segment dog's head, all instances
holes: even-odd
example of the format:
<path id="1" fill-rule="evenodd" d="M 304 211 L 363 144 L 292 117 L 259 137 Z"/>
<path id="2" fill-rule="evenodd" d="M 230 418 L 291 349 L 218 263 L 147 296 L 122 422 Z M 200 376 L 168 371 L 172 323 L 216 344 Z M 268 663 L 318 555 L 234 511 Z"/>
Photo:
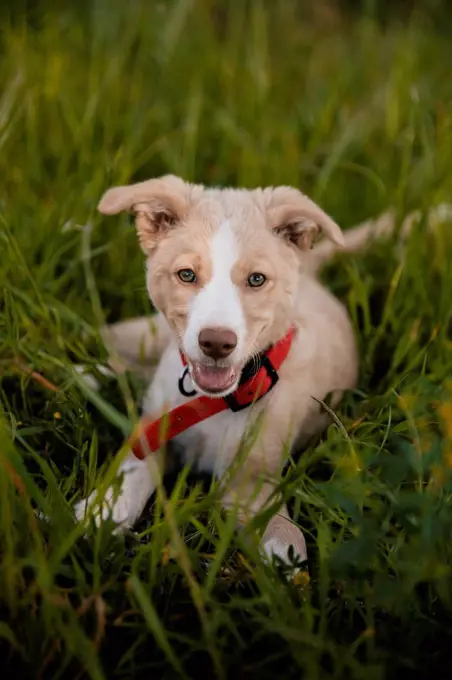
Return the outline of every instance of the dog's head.
<path id="1" fill-rule="evenodd" d="M 210 395 L 224 396 L 236 388 L 244 365 L 255 355 L 283 336 L 289 329 L 298 286 L 302 252 L 310 248 L 317 233 L 322 232 L 340 246 L 343 242 L 341 230 L 317 205 L 296 189 L 285 187 L 252 190 L 212 189 L 187 183 L 177 177 L 170 175 L 133 185 L 111 188 L 101 199 L 98 210 L 105 214 L 116 214 L 122 211 L 134 211 L 140 244 L 147 257 L 147 287 L 154 306 L 164 314 L 178 339 L 180 347 L 188 362 L 193 379 L 200 391 Z"/>

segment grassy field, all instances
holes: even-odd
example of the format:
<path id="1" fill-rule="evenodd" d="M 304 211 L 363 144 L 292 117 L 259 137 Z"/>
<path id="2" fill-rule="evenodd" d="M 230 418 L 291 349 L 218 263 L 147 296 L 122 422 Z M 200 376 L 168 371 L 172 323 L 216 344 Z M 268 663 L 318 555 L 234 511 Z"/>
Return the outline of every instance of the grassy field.
<path id="1" fill-rule="evenodd" d="M 107 473 L 137 412 L 142 385 L 131 377 L 120 384 L 102 378 L 100 398 L 93 404 L 73 374 L 72 364 L 106 360 L 96 329 L 103 323 L 149 310 L 144 287 L 143 259 L 127 217 L 103 220 L 94 209 L 106 187 L 169 172 L 206 183 L 250 186 L 289 183 L 304 189 L 346 228 L 393 205 L 400 220 L 410 211 L 452 200 L 452 48 L 446 24 L 417 13 L 381 18 L 383 3 L 366 2 L 367 14 L 336 15 L 334 2 L 320 2 L 314 12 L 291 0 L 141 2 L 137 0 L 93 0 L 79 3 L 37 3 L 22 15 L 19 2 L 1 10 L 0 47 L 0 287 L 4 294 L 0 306 L 0 663 L 5 677 L 56 678 L 331 678 L 356 679 L 450 677 L 452 518 L 452 222 L 439 223 L 431 234 L 420 220 L 400 261 L 392 242 L 381 242 L 367 254 L 338 260 L 325 271 L 324 280 L 346 302 L 356 327 L 362 362 L 359 389 L 346 398 L 325 438 L 290 463 L 280 486 L 309 542 L 310 574 L 288 582 L 277 565 L 268 566 L 235 535 L 232 521 L 219 513 L 217 484 L 184 474 L 158 493 L 137 532 L 118 539 L 107 526 L 84 537 L 72 518 L 71 505 Z"/>

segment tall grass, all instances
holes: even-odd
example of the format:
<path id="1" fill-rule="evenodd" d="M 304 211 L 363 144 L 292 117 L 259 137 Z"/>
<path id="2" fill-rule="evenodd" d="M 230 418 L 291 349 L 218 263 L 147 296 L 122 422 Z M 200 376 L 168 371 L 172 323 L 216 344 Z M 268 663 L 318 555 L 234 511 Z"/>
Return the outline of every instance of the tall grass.
<path id="1" fill-rule="evenodd" d="M 452 49 L 447 34 L 439 32 L 425 14 L 380 23 L 366 14 L 326 22 L 294 0 L 131 2 L 93 0 L 89 3 L 39 3 L 26 16 L 17 9 L 5 13 L 1 28 L 0 90 L 0 285 L 4 293 L 0 317 L 1 412 L 0 657 L 6 673 L 42 678 L 179 677 L 392 678 L 445 677 L 451 628 L 452 360 L 451 311 L 452 231 L 446 219 L 429 232 L 423 219 L 410 237 L 401 261 L 392 242 L 381 243 L 366 255 L 337 261 L 325 274 L 325 282 L 346 302 L 356 327 L 363 363 L 358 391 L 348 396 L 337 414 L 344 427 L 331 426 L 325 438 L 290 463 L 280 486 L 309 542 L 310 573 L 288 582 L 277 565 L 264 565 L 255 548 L 235 536 L 233 519 L 219 513 L 216 482 L 202 486 L 185 472 L 166 489 L 160 489 L 136 534 L 115 538 L 107 526 L 87 533 L 73 523 L 71 505 L 107 473 L 135 411 L 142 386 L 132 378 L 121 386 L 100 376 L 103 386 L 97 409 L 87 398 L 71 368 L 74 362 L 92 364 L 106 357 L 96 331 L 101 323 L 148 311 L 141 255 L 128 219 L 103 221 L 94 211 L 99 196 L 110 184 L 142 179 L 169 171 L 198 182 L 249 186 L 288 183 L 303 188 L 346 228 L 393 205 L 399 215 L 450 200 L 452 185 Z"/>

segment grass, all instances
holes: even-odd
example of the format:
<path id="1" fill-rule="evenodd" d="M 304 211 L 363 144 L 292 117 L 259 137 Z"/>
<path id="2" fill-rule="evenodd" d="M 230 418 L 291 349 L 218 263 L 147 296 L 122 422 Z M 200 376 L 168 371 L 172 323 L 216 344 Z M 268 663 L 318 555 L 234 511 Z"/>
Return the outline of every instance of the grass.
<path id="1" fill-rule="evenodd" d="M 409 212 L 450 200 L 452 185 L 452 51 L 445 22 L 438 24 L 427 14 L 389 15 L 382 24 L 380 3 L 363 3 L 367 12 L 335 15 L 333 2 L 318 4 L 330 12 L 314 12 L 291 0 L 131 2 L 96 0 L 74 3 L 15 4 L 1 10 L 0 109 L 0 284 L 4 294 L 0 309 L 0 462 L 1 468 L 0 657 L 5 677 L 66 678 L 158 677 L 317 678 L 357 679 L 448 677 L 451 633 L 452 365 L 451 300 L 452 231 L 450 221 L 428 234 L 423 220 L 413 232 L 400 262 L 392 242 L 381 243 L 366 254 L 333 263 L 323 278 L 347 304 L 355 325 L 363 363 L 358 391 L 348 395 L 337 414 L 342 426 L 332 425 L 322 441 L 290 462 L 280 486 L 309 542 L 310 575 L 288 583 L 276 565 L 266 566 L 234 533 L 233 518 L 219 514 L 215 481 L 203 485 L 186 472 L 156 496 L 136 535 L 113 537 L 109 526 L 90 531 L 86 541 L 72 519 L 71 504 L 112 471 L 110 465 L 137 410 L 141 385 L 131 378 L 122 385 L 103 379 L 100 403 L 93 405 L 76 380 L 70 365 L 106 359 L 97 331 L 100 324 L 150 310 L 144 287 L 142 256 L 127 218 L 103 220 L 94 211 L 99 196 L 110 185 L 171 172 L 199 182 L 250 186 L 288 183 L 302 187 L 346 228 L 393 205 L 400 219 Z M 51 517 L 50 524 L 35 514 L 35 509 Z"/>

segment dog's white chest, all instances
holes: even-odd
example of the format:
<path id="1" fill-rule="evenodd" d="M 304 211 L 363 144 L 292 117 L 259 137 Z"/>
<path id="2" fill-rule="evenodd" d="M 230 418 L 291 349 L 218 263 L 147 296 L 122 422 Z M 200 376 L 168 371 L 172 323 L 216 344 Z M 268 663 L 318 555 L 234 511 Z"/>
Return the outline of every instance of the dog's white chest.
<path id="1" fill-rule="evenodd" d="M 177 442 L 181 444 L 183 461 L 190 464 L 200 471 L 206 471 L 220 476 L 231 462 L 237 451 L 246 427 L 249 414 L 248 409 L 236 414 L 228 410 L 211 417 L 204 421 L 193 426 L 177 437 Z M 143 401 L 143 413 L 155 414 L 173 408 L 194 398 L 194 395 L 186 396 L 180 391 L 179 382 L 183 369 L 178 349 L 172 346 L 167 349 L 162 358 L 157 369 L 153 380 L 147 391 Z M 194 387 L 189 376 L 185 376 L 183 383 L 183 390 L 189 394 Z"/>

